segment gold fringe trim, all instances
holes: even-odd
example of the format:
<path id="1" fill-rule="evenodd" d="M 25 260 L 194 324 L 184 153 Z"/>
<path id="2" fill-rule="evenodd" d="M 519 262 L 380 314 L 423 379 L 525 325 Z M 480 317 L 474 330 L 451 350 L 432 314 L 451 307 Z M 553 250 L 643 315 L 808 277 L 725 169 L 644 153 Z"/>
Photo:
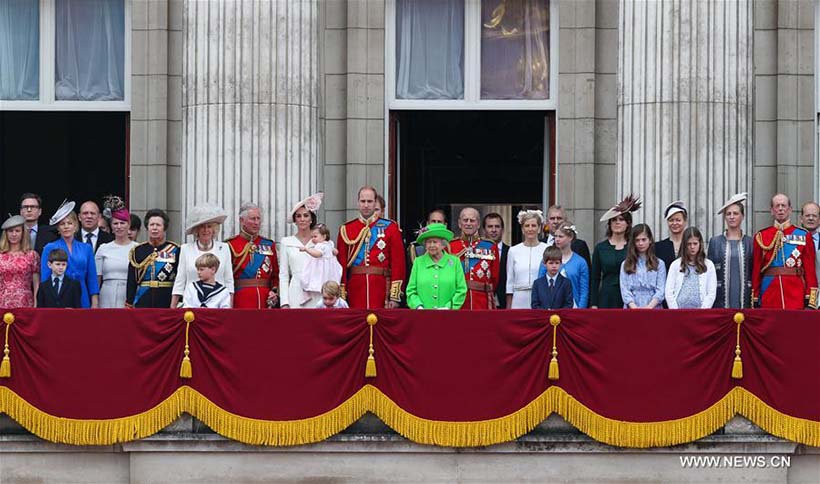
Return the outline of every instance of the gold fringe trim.
<path id="1" fill-rule="evenodd" d="M 553 385 L 526 406 L 511 414 L 490 420 L 457 422 L 431 420 L 418 417 L 402 409 L 380 390 L 371 385 L 366 385 L 338 407 L 319 415 L 304 419 L 285 421 L 270 421 L 248 418 L 225 411 L 191 387 L 183 386 L 154 408 L 133 416 L 103 420 L 82 420 L 57 417 L 38 410 L 8 388 L 0 386 L 0 411 L 8 415 L 34 434 L 48 441 L 76 445 L 107 445 L 144 438 L 158 432 L 186 412 L 201 420 L 216 432 L 228 438 L 251 445 L 290 446 L 319 442 L 343 430 L 370 410 L 403 436 L 417 443 L 453 447 L 485 446 L 514 440 L 532 430 L 552 413 L 557 413 L 578 429 L 597 441 L 616 446 L 639 448 L 675 445 L 694 441 L 715 432 L 737 414 L 741 414 L 770 434 L 809 446 L 820 446 L 820 422 L 792 417 L 777 411 L 743 388 L 737 387 L 706 410 L 685 418 L 656 422 L 626 422 L 603 417 L 583 405 L 561 388 Z"/>

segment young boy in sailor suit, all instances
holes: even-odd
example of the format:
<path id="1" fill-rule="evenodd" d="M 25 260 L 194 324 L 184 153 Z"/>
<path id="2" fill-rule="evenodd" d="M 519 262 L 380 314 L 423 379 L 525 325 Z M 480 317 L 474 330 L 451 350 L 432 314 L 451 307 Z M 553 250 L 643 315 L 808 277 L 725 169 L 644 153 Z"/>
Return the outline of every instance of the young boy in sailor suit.
<path id="1" fill-rule="evenodd" d="M 215 276 L 220 266 L 220 262 L 218 258 L 211 253 L 204 253 L 196 259 L 195 264 L 199 280 L 191 282 L 185 290 L 183 297 L 183 306 L 186 308 L 231 308 L 231 296 L 226 287 L 215 280 Z"/>

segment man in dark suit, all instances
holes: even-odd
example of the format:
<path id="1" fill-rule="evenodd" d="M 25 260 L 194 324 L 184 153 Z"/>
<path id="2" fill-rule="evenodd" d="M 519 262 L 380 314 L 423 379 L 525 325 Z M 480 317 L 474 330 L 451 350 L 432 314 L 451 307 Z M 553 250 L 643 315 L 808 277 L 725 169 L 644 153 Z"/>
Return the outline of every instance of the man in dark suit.
<path id="1" fill-rule="evenodd" d="M 570 281 L 559 273 L 562 262 L 562 255 L 561 250 L 554 246 L 552 246 L 546 249 L 544 256 L 544 263 L 547 268 L 547 274 L 544 276 L 535 280 L 532 289 L 532 302 L 531 304 L 533 309 L 552 309 L 573 308 L 573 299 L 572 286 Z"/>
<path id="2" fill-rule="evenodd" d="M 554 205 L 549 207 L 547 215 L 549 221 L 545 227 L 545 231 L 541 239 L 544 242 L 549 246 L 554 246 L 554 233 L 561 224 L 566 221 L 566 216 L 563 207 L 559 205 Z M 571 250 L 580 256 L 586 261 L 588 268 L 591 268 L 591 254 L 587 243 L 583 240 L 576 237 L 571 246 Z"/>
<path id="3" fill-rule="evenodd" d="M 28 230 L 32 246 L 37 253 L 41 255 L 45 245 L 60 238 L 55 229 L 49 225 L 39 225 L 39 219 L 42 213 L 42 200 L 40 196 L 34 193 L 23 193 L 20 198 L 20 214 L 25 220 L 25 225 Z"/>
<path id="4" fill-rule="evenodd" d="M 65 251 L 61 249 L 54 249 L 49 253 L 48 260 L 48 267 L 52 272 L 51 276 L 40 284 L 37 296 L 37 308 L 80 308 L 81 304 L 82 290 L 79 282 L 69 278 L 65 275 L 68 257 Z"/>
<path id="5" fill-rule="evenodd" d="M 99 223 L 101 215 L 99 207 L 94 201 L 86 201 L 81 205 L 79 217 L 81 226 L 75 237 L 76 240 L 91 244 L 95 253 L 101 244 L 113 241 L 115 236 L 107 232 L 100 230 Z"/>
<path id="6" fill-rule="evenodd" d="M 506 291 L 507 269 L 507 256 L 510 246 L 503 243 L 504 223 L 502 216 L 497 213 L 492 212 L 485 215 L 483 219 L 483 228 L 485 233 L 485 237 L 496 243 L 500 255 L 499 278 L 497 286 L 495 290 L 496 298 L 496 308 L 501 309 L 506 309 Z"/>

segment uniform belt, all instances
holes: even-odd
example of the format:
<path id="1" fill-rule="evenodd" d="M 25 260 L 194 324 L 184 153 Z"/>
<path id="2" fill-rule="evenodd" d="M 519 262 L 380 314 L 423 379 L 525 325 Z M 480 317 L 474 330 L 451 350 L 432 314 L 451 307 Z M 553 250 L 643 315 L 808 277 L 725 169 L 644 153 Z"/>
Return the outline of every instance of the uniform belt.
<path id="1" fill-rule="evenodd" d="M 804 271 L 802 267 L 770 267 L 764 272 L 764 276 L 804 276 Z"/>
<path id="2" fill-rule="evenodd" d="M 492 284 L 487 283 L 483 283 L 475 281 L 467 281 L 467 285 L 469 290 L 473 290 L 491 293 L 493 292 L 493 288 Z"/>
<path id="3" fill-rule="evenodd" d="M 157 281 L 151 280 L 153 281 L 145 281 L 138 284 L 142 287 L 157 288 L 168 288 L 173 287 L 174 282 L 164 281 Z"/>
<path id="4" fill-rule="evenodd" d="M 353 275 L 360 274 L 373 275 L 377 275 L 390 276 L 391 272 L 389 268 L 380 267 L 362 266 L 355 266 L 350 268 L 350 274 Z"/>
<path id="5" fill-rule="evenodd" d="M 271 288 L 271 281 L 266 279 L 235 279 L 235 288 L 239 289 L 244 288 L 256 287 L 260 287 Z"/>

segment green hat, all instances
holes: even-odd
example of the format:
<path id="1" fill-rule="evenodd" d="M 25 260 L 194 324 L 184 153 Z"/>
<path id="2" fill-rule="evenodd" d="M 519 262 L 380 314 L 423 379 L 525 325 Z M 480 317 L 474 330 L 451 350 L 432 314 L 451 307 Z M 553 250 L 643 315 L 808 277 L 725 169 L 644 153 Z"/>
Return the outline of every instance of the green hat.
<path id="1" fill-rule="evenodd" d="M 419 230 L 416 243 L 420 244 L 430 238 L 440 238 L 450 242 L 454 236 L 453 232 L 447 229 L 446 225 L 439 223 L 432 223 Z"/>

